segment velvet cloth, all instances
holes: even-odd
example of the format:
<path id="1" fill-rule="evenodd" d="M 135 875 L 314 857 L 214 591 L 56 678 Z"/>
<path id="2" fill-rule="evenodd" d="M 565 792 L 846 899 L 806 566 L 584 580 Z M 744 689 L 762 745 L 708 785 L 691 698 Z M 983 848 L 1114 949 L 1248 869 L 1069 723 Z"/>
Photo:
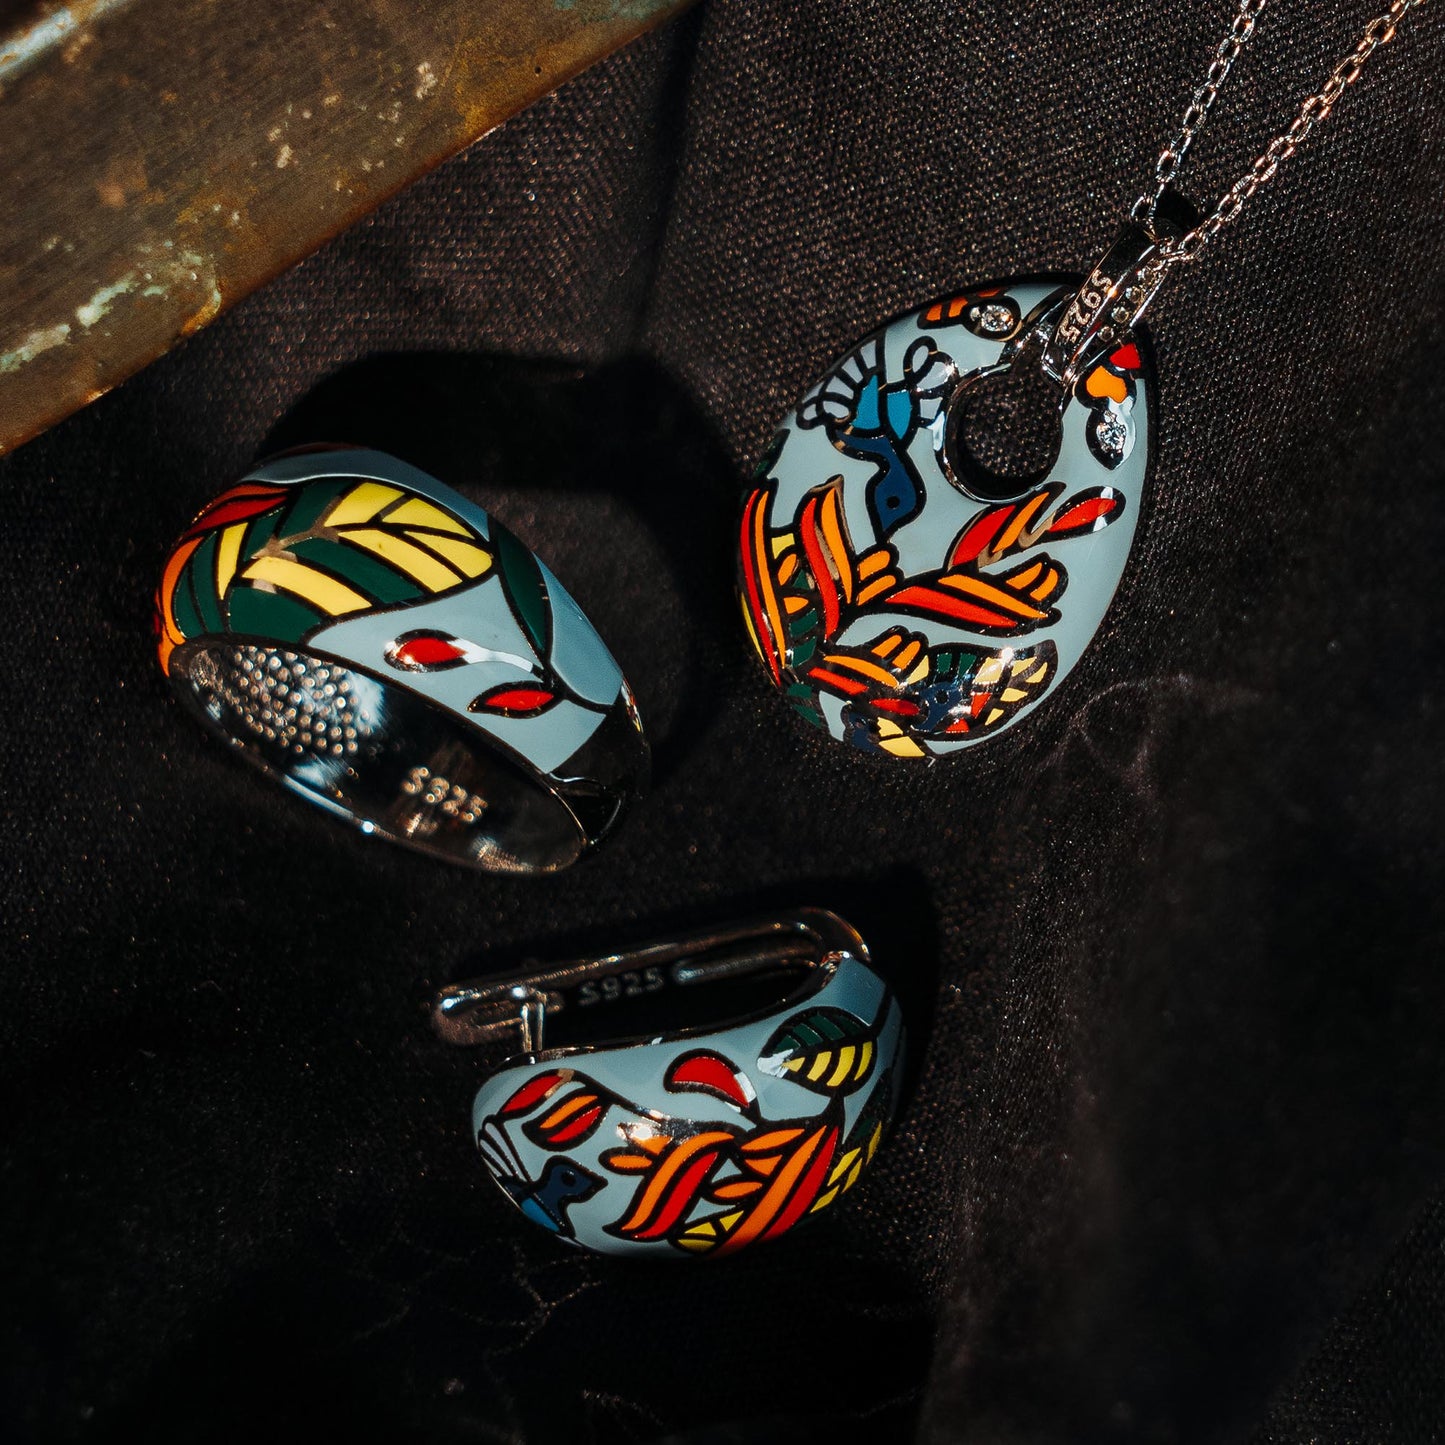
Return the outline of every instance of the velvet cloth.
<path id="1" fill-rule="evenodd" d="M 742 480 L 782 410 L 849 344 L 884 318 L 979 279 L 1077 269 L 1110 241 L 1227 23 L 1226 4 L 708 0 L 490 135 L 126 385 L 2 463 L 11 687 L 4 761 L 3 1406 L 7 1439 L 573 1441 L 1271 1442 L 1437 1440 L 1445 1429 L 1445 1129 L 1440 621 L 1445 467 L 1445 14 L 1424 6 L 1212 256 L 1160 295 L 1153 331 L 1160 367 L 1157 474 L 1132 563 L 1097 642 L 1048 705 L 985 747 L 931 768 L 869 763 L 804 727 L 767 689 L 731 600 L 732 528 Z M 201 735 L 170 700 L 151 648 L 149 601 L 167 545 L 191 514 L 270 445 L 341 439 L 387 447 L 480 499 L 550 563 L 601 628 L 632 681 L 656 747 L 655 787 L 596 859 L 540 882 L 482 877 L 367 841 L 264 783 Z M 726 1262 L 645 1268 L 568 1253 L 520 1219 L 484 1176 L 466 1128 L 477 1061 L 431 1040 L 426 989 L 450 979 L 793 902 L 835 907 L 858 926 L 905 995 L 918 1051 L 901 1124 L 854 1195 L 784 1243 Z M 1353 43 L 1373 4 L 1276 0 L 1188 172 L 1197 195 L 1218 193 Z"/>

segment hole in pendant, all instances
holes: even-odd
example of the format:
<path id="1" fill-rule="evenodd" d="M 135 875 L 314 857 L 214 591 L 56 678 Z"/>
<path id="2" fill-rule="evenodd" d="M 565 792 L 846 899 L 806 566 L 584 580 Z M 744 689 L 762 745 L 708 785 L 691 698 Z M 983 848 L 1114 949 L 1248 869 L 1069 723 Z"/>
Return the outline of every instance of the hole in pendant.
<path id="1" fill-rule="evenodd" d="M 979 374 L 966 380 L 951 398 L 944 442 L 945 458 L 954 483 L 976 499 L 990 502 L 1015 500 L 1045 480 L 1058 457 L 1062 441 L 1062 412 L 1066 398 L 1038 365 L 1025 360 L 1006 369 Z"/>

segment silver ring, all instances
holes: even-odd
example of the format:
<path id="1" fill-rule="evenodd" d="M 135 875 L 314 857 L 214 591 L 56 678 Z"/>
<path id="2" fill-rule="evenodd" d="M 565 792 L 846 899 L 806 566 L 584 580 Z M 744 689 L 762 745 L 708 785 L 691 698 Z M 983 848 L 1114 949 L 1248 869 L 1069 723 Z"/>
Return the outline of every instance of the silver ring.
<path id="1" fill-rule="evenodd" d="M 288 453 L 261 464 L 206 508 L 177 542 L 165 566 L 156 601 L 160 662 L 186 708 L 269 776 L 362 830 L 444 858 L 503 873 L 546 873 L 568 866 L 608 836 L 647 777 L 649 754 L 631 692 L 599 634 L 546 566 L 485 511 L 418 469 L 377 451 L 335 448 Z"/>

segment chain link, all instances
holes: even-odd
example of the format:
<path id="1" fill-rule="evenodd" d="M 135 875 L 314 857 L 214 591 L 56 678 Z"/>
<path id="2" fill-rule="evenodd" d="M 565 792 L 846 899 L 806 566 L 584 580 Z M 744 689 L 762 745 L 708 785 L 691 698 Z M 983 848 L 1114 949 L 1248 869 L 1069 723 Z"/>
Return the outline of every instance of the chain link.
<path id="1" fill-rule="evenodd" d="M 1169 262 L 1191 262 L 1237 217 L 1259 189 L 1268 184 L 1280 168 L 1330 115 L 1347 88 L 1356 81 L 1373 53 L 1393 39 L 1402 18 L 1426 0 L 1395 0 L 1388 11 L 1369 22 L 1353 51 L 1338 63 L 1320 90 L 1306 98 L 1290 128 L 1275 137 L 1243 176 L 1222 195 L 1210 213 L 1186 235 L 1162 248 Z M 1135 221 L 1148 222 L 1165 191 L 1176 179 L 1197 134 L 1201 130 L 1232 67 L 1253 34 L 1268 0 L 1241 0 L 1231 28 L 1219 46 L 1205 78 L 1186 109 L 1178 135 L 1162 149 L 1156 167 L 1154 194 L 1141 196 L 1131 212 Z"/>
<path id="2" fill-rule="evenodd" d="M 1196 90 L 1185 112 L 1177 136 L 1160 151 L 1155 174 L 1156 186 L 1153 196 L 1141 195 L 1134 206 L 1133 219 L 1141 221 L 1151 215 L 1165 191 L 1177 176 L 1198 133 L 1203 127 L 1223 85 L 1244 47 L 1253 36 L 1260 16 L 1269 0 L 1242 0 L 1229 31 L 1220 43 L 1203 82 Z"/>

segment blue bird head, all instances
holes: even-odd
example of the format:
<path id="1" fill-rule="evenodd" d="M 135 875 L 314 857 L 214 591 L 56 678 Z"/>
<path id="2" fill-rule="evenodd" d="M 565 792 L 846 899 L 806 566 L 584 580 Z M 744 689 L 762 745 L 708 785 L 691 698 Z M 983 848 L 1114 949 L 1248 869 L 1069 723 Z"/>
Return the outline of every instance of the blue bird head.
<path id="1" fill-rule="evenodd" d="M 574 1162 L 564 1159 L 553 1159 L 548 1161 L 538 1181 L 533 1185 L 511 1180 L 501 1181 L 525 1215 L 543 1227 L 557 1234 L 571 1236 L 572 1228 L 567 1212 L 569 1206 L 592 1197 L 603 1187 L 604 1180 Z"/>

